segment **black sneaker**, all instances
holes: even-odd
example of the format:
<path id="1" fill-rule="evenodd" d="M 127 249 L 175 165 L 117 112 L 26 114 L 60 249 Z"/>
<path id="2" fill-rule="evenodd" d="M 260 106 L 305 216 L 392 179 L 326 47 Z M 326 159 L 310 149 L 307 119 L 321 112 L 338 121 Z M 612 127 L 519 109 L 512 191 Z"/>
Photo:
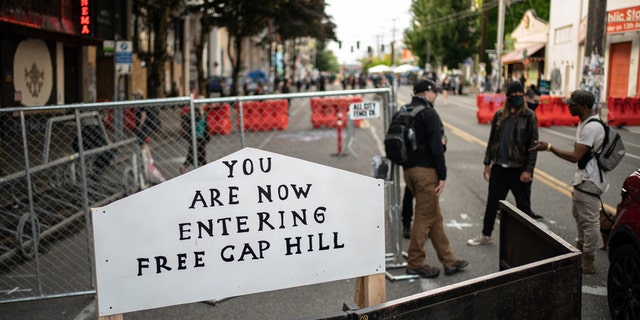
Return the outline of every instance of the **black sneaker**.
<path id="1" fill-rule="evenodd" d="M 458 259 L 454 264 L 452 267 L 446 267 L 444 268 L 446 276 L 447 275 L 452 275 L 463 270 L 467 267 L 469 263 L 465 260 L 462 259 Z"/>
<path id="2" fill-rule="evenodd" d="M 534 213 L 531 213 L 530 217 L 537 221 L 541 221 L 544 220 L 543 216 L 538 215 Z"/>
<path id="3" fill-rule="evenodd" d="M 440 271 L 437 267 L 433 267 L 425 264 L 423 267 L 418 268 L 414 269 L 408 268 L 406 270 L 406 274 L 413 275 L 419 275 L 420 277 L 427 278 L 434 278 L 439 276 Z"/>
<path id="4" fill-rule="evenodd" d="M 404 239 L 410 239 L 410 227 L 404 226 L 403 225 L 403 229 L 402 234 Z"/>

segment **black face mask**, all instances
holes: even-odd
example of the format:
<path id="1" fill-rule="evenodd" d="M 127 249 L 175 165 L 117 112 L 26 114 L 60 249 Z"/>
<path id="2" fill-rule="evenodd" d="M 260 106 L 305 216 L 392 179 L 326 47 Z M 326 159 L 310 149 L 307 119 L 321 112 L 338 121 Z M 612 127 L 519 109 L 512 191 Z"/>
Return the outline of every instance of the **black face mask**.
<path id="1" fill-rule="evenodd" d="M 514 106 L 519 107 L 523 105 L 524 101 L 524 97 L 522 96 L 509 96 L 508 99 L 509 103 Z"/>

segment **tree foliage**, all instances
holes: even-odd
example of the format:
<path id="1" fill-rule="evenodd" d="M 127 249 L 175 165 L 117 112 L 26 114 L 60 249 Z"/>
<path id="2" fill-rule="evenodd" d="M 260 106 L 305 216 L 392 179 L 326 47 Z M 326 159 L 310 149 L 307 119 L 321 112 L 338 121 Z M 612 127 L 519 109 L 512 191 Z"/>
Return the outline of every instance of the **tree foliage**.
<path id="1" fill-rule="evenodd" d="M 480 53 L 480 41 L 482 29 L 482 14 L 483 8 L 487 8 L 486 50 L 495 50 L 496 46 L 498 17 L 498 0 L 453 0 L 446 2 L 435 0 L 412 0 L 410 11 L 412 15 L 411 26 L 404 33 L 405 44 L 419 59 L 420 66 L 426 63 L 446 65 L 451 68 L 456 67 L 467 58 Z M 520 22 L 526 10 L 533 9 L 542 20 L 548 21 L 549 17 L 550 4 L 549 0 L 512 0 L 505 11 L 505 23 L 504 27 L 506 38 L 510 32 L 514 30 Z M 430 61 L 426 61 L 427 57 L 427 50 L 429 50 Z"/>
<path id="2" fill-rule="evenodd" d="M 326 48 L 326 43 L 319 41 L 316 46 L 316 59 L 315 68 L 320 71 L 339 72 L 339 65 L 338 61 L 333 52 Z"/>
<path id="3" fill-rule="evenodd" d="M 165 97 L 165 93 L 163 89 L 163 84 L 165 81 L 165 63 L 168 59 L 168 57 L 166 49 L 168 45 L 168 31 L 174 16 L 184 5 L 185 0 L 138 0 L 139 4 L 146 7 L 146 15 L 142 18 L 145 18 L 150 26 L 153 33 L 153 50 L 152 50 L 147 80 L 148 98 L 160 98 Z"/>
<path id="4" fill-rule="evenodd" d="M 310 0 L 306 1 L 292 0 L 284 0 L 277 9 L 274 16 L 274 22 L 275 30 L 283 44 L 288 40 L 293 43 L 293 51 L 289 54 L 291 66 L 291 70 L 295 71 L 295 62 L 297 59 L 297 39 L 308 37 L 316 39 L 322 42 L 329 40 L 337 40 L 335 29 L 336 25 L 332 21 L 332 17 L 326 14 L 325 10 L 326 6 L 325 0 Z"/>
<path id="5" fill-rule="evenodd" d="M 549 21 L 550 7 L 550 1 L 546 0 L 522 0 L 518 1 L 511 1 L 511 5 L 505 7 L 505 12 L 504 27 L 505 39 L 516 28 L 527 10 L 531 9 L 535 10 L 536 15 L 541 19 L 545 21 Z M 488 12 L 486 40 L 487 45 L 487 49 L 494 50 L 496 49 L 498 24 L 498 7 L 494 5 Z M 513 48 L 505 45 L 505 49 L 513 49 Z M 496 1 L 492 1 L 483 1 L 489 4 Z M 480 19 L 477 23 L 481 23 Z"/>
<path id="6" fill-rule="evenodd" d="M 211 10 L 210 14 L 214 24 L 218 26 L 226 28 L 229 34 L 229 41 L 227 45 L 227 53 L 231 61 L 233 84 L 231 91 L 231 95 L 237 95 L 239 74 L 243 65 L 243 39 L 256 35 L 265 30 L 276 8 L 284 0 L 274 0 L 263 2 L 259 4 L 252 0 L 211 0 Z"/>
<path id="7" fill-rule="evenodd" d="M 456 65 L 477 51 L 478 37 L 478 29 L 472 11 L 474 0 L 452 0 L 445 2 L 434 0 L 413 0 L 411 7 L 412 16 L 411 29 L 405 30 L 405 44 L 419 57 L 421 65 L 427 63 L 445 65 L 451 67 L 458 67 Z M 431 61 L 426 61 L 428 54 Z"/>

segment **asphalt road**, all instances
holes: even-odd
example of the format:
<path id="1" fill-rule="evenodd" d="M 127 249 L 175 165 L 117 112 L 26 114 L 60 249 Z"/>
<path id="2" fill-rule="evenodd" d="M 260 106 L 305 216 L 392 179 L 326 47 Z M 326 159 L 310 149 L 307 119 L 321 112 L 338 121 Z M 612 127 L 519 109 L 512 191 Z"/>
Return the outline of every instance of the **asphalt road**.
<path id="1" fill-rule="evenodd" d="M 386 281 L 386 295 L 388 301 L 489 274 L 498 271 L 498 244 L 479 247 L 468 247 L 465 241 L 480 233 L 487 190 L 487 184 L 482 177 L 484 148 L 489 132 L 489 124 L 477 124 L 475 95 L 470 95 L 449 96 L 447 105 L 441 95 L 435 105 L 446 127 L 448 139 L 447 163 L 449 174 L 444 192 L 440 199 L 449 239 L 456 255 L 471 262 L 466 271 L 452 276 L 443 275 L 434 279 Z M 178 319 L 293 319 L 325 314 L 342 309 L 343 303 L 354 301 L 355 279 L 345 280 L 243 296 L 221 300 L 187 304 L 125 314 L 125 319 Z M 575 224 L 570 212 L 571 206 L 570 194 L 568 190 L 575 166 L 548 153 L 541 153 L 538 158 L 532 194 L 533 211 L 545 217 L 543 224 L 569 243 L 574 243 L 576 233 Z M 96 318 L 94 296 L 81 296 L 6 304 L 0 304 L 0 319 L 67 319 L 80 320 Z M 599 250 L 596 257 L 597 275 L 583 275 L 582 300 L 582 319 L 609 319 L 606 292 L 606 273 L 609 267 L 605 250 Z M 602 198 L 611 209 L 619 202 L 619 189 L 625 177 L 640 165 L 640 145 L 631 142 L 640 141 L 640 129 L 636 127 L 620 129 L 629 153 L 622 164 L 610 175 L 611 188 Z M 576 128 L 568 127 L 540 128 L 540 138 L 560 148 L 571 148 Z M 410 100 L 410 87 L 402 86 L 398 91 L 399 104 L 406 103 Z M 427 244 L 427 263 L 438 265 L 431 245 Z M 364 161 L 368 164 L 370 160 L 351 157 L 339 161 Z M 404 274 L 404 269 L 388 269 L 393 274 Z M 387 246 L 391 251 L 395 247 L 389 236 Z M 402 245 L 405 249 L 408 242 L 403 239 Z M 317 150 L 319 156 L 328 152 Z M 510 194 L 508 200 L 513 200 Z"/>

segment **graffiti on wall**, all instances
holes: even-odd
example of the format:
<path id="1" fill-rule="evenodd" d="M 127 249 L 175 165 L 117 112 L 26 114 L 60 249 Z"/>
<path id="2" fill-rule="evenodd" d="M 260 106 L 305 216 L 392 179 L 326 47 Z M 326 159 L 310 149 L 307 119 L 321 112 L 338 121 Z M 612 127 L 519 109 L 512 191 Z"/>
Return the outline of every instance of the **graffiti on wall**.
<path id="1" fill-rule="evenodd" d="M 603 57 L 595 53 L 590 56 L 586 56 L 582 74 L 582 79 L 580 85 L 581 89 L 589 91 L 595 95 L 596 101 L 597 106 L 600 102 L 600 97 L 602 89 L 604 74 L 604 61 Z"/>

